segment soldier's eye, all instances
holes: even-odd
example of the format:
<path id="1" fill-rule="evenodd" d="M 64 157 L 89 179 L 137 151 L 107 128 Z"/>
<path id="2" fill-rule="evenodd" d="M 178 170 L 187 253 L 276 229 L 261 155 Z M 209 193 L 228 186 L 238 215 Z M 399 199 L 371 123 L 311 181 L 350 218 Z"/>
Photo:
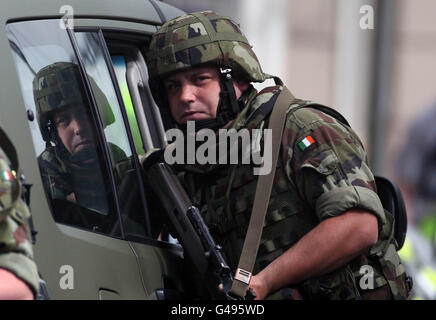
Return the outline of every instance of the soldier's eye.
<path id="1" fill-rule="evenodd" d="M 195 78 L 196 83 L 200 83 L 199 84 L 203 83 L 209 79 L 211 78 L 207 75 L 200 75 Z"/>
<path id="2" fill-rule="evenodd" d="M 68 125 L 70 121 L 70 117 L 66 116 L 59 116 L 55 118 L 55 122 L 54 120 L 56 126 L 66 126 Z"/>
<path id="3" fill-rule="evenodd" d="M 176 82 L 167 82 L 166 84 L 165 82 L 165 87 L 167 91 L 168 92 L 172 92 L 176 90 L 179 86 Z"/>

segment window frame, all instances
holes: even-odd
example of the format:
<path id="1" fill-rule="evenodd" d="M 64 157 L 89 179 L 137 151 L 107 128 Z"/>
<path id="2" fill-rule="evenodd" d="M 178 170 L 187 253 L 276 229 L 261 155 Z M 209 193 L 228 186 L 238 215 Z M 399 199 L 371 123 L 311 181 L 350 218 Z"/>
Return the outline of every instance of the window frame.
<path id="1" fill-rule="evenodd" d="M 139 45 L 134 42 L 123 41 L 110 39 L 107 42 L 110 53 L 115 52 L 114 55 L 121 55 L 125 58 L 127 73 L 129 70 L 128 64 L 135 63 L 140 74 L 141 79 L 144 84 L 143 94 L 139 97 L 140 101 L 140 105 L 137 106 L 132 96 L 132 102 L 136 113 L 136 108 L 144 107 L 143 108 L 146 123 L 145 124 L 146 128 L 149 132 L 150 144 L 149 149 L 154 148 L 160 148 L 166 145 L 165 131 L 159 109 L 155 103 L 150 89 L 148 85 L 148 71 L 146 68 L 146 63 L 144 57 L 144 53 L 140 50 Z M 141 127 L 141 124 L 138 120 L 138 126 Z M 139 128 L 142 136 L 143 134 L 141 128 Z M 127 83 L 130 80 L 126 79 Z"/>
<path id="2" fill-rule="evenodd" d="M 112 170 L 109 170 L 111 175 L 110 179 L 112 188 L 115 190 L 116 206 L 120 221 L 124 239 L 131 241 L 163 248 L 181 248 L 180 243 L 169 242 L 168 239 L 154 239 L 152 236 L 149 207 L 146 198 L 143 176 L 140 170 L 140 164 L 131 128 L 119 85 L 115 73 L 109 48 L 114 42 L 127 47 L 134 47 L 138 49 L 144 58 L 145 51 L 141 50 L 141 45 L 151 40 L 152 33 L 114 28 L 104 27 L 88 27 L 78 26 L 71 32 L 74 37 L 74 45 L 76 51 L 77 57 L 80 62 L 80 67 L 81 71 L 86 70 L 75 39 L 74 33 L 79 32 L 98 32 L 99 36 L 99 41 L 105 56 L 105 61 L 108 68 L 121 111 L 129 142 L 132 151 L 133 161 L 140 190 L 141 198 L 143 203 L 146 226 L 146 237 L 144 238 L 137 235 L 129 234 L 125 232 L 123 220 L 122 220 L 115 180 Z M 104 156 L 106 164 L 110 167 L 110 158 L 104 135 L 103 125 L 98 120 L 99 124 L 98 130 L 104 145 Z M 161 132 L 159 132 L 159 125 L 153 129 L 157 131 L 149 134 L 154 134 L 161 144 L 166 144 L 163 124 L 161 122 Z M 157 108 L 151 94 L 150 89 L 147 82 L 145 85 L 149 92 L 148 103 L 156 109 L 152 113 L 152 117 L 151 121 L 155 122 L 157 118 L 155 113 Z M 93 108 L 96 113 L 98 113 L 96 102 L 93 96 Z M 89 81 L 86 76 L 86 88 L 92 92 Z M 144 67 L 147 67 L 144 60 Z"/>
<path id="3" fill-rule="evenodd" d="M 107 187 L 111 194 L 107 198 L 114 221 L 113 231 L 118 223 L 119 229 L 117 235 L 97 229 L 90 229 L 84 228 L 79 225 L 55 221 L 56 212 L 54 210 L 50 196 L 46 194 L 49 206 L 55 223 L 105 236 L 154 246 L 160 248 L 170 248 L 180 251 L 181 247 L 179 243 L 168 242 L 168 240 L 152 238 L 150 218 L 150 212 L 147 202 L 144 184 L 144 178 L 142 174 L 139 159 L 127 113 L 113 65 L 108 44 L 117 41 L 122 44 L 127 44 L 138 49 L 145 59 L 145 44 L 151 40 L 152 32 L 118 28 L 93 26 L 91 27 L 77 26 L 72 29 L 65 27 L 66 37 L 69 41 L 75 61 L 79 68 L 80 76 L 84 89 L 84 94 L 89 106 L 89 119 L 95 128 L 95 138 L 101 152 L 100 156 L 101 170 L 103 174 L 108 174 Z M 132 151 L 132 161 L 137 179 L 142 205 L 144 209 L 145 227 L 145 237 L 128 233 L 123 220 L 117 186 L 103 125 L 96 98 L 86 71 L 85 63 L 81 55 L 75 34 L 77 32 L 98 32 L 98 43 L 104 55 L 104 59 L 111 78 L 112 84 L 117 98 L 124 127 L 125 127 L 129 146 Z M 43 24 L 47 21 L 58 21 L 58 19 L 41 19 L 33 20 L 29 19 L 24 21 L 7 21 L 6 26 L 22 22 L 38 22 Z M 144 83 L 150 94 L 147 101 L 151 107 L 155 106 L 148 83 Z M 159 139 L 163 132 L 157 128 L 150 128 Z M 156 121 L 156 117 L 154 113 L 151 119 L 147 118 L 147 122 Z M 145 72 L 147 67 L 144 60 Z M 21 87 L 20 92 L 24 94 Z M 8 48 L 13 51 L 12 47 Z"/>
<path id="4" fill-rule="evenodd" d="M 102 176 L 106 174 L 110 175 L 109 180 L 105 185 L 106 190 L 109 192 L 106 198 L 109 209 L 108 215 L 113 221 L 113 225 L 110 231 L 103 231 L 98 227 L 102 226 L 97 224 L 89 228 L 73 223 L 61 221 L 57 220 L 58 211 L 54 209 L 55 204 L 53 201 L 58 199 L 52 199 L 44 187 L 44 191 L 54 223 L 93 233 L 117 239 L 126 239 L 119 209 L 117 193 L 113 186 L 114 184 L 113 173 L 109 164 L 108 166 L 108 151 L 104 137 L 101 130 L 101 122 L 98 110 L 86 73 L 84 73 L 83 62 L 78 49 L 75 37 L 72 35 L 71 30 L 66 27 L 60 35 L 65 39 L 66 49 L 71 58 L 71 62 L 77 64 L 79 70 L 80 76 L 76 81 L 82 81 L 84 98 L 88 104 L 87 115 L 89 121 L 95 129 L 95 137 L 97 149 L 105 155 L 99 158 L 99 164 Z M 14 26 L 17 24 L 26 24 L 24 28 L 28 31 L 31 24 L 38 24 L 38 26 L 46 27 L 54 23 L 58 24 L 59 19 L 28 19 L 30 20 L 10 21 L 6 22 L 6 32 L 9 44 L 9 49 L 12 55 L 16 54 L 34 75 L 36 73 L 23 54 L 19 45 L 10 39 L 9 32 L 22 27 Z M 23 79 L 14 57 L 14 68 L 17 74 L 20 84 L 20 91 L 25 101 L 26 92 L 23 87 Z M 90 208 L 72 202 L 68 202 L 72 208 L 76 207 L 80 211 L 84 210 L 83 214 L 87 215 L 89 211 L 94 214 L 101 214 Z M 35 137 L 31 129 L 32 141 L 36 152 L 34 157 L 38 158 L 38 154 L 35 142 Z M 35 120 L 29 118 L 28 121 L 32 122 Z M 28 109 L 26 102 L 23 106 Z M 117 234 L 113 233 L 117 228 Z M 38 165 L 39 171 L 42 169 Z M 42 180 L 41 171 L 40 176 Z"/>
<path id="5" fill-rule="evenodd" d="M 109 175 L 109 186 L 113 195 L 113 199 L 115 207 L 115 213 L 118 218 L 118 222 L 120 226 L 121 239 L 125 239 L 125 232 L 122 220 L 120 206 L 116 187 L 114 174 L 111 167 L 110 157 L 108 147 L 103 132 L 103 125 L 101 122 L 101 117 L 99 113 L 95 97 L 90 84 L 79 48 L 73 30 L 65 28 L 77 60 L 86 95 L 89 103 L 91 115 L 96 129 L 97 139 L 103 153 L 103 159 L 106 171 Z"/>
<path id="6" fill-rule="evenodd" d="M 105 61 L 110 75 L 112 84 L 117 98 L 127 135 L 129 145 L 132 151 L 133 163 L 136 174 L 142 204 L 144 209 L 146 238 L 147 237 L 151 239 L 151 230 L 149 214 L 142 177 L 140 170 L 140 164 L 133 138 L 124 103 L 112 63 L 106 42 L 106 40 L 103 35 L 102 28 L 96 27 L 76 27 L 74 30 L 68 29 L 71 41 L 72 41 L 74 49 L 79 61 L 79 65 L 82 73 L 82 78 L 85 74 L 85 86 L 91 97 L 94 111 L 98 114 L 97 104 L 88 79 L 86 71 L 74 33 L 79 32 L 98 32 L 99 43 L 103 52 Z M 99 124 L 97 129 L 104 145 L 104 156 L 106 165 L 110 173 L 111 187 L 115 196 L 115 203 L 121 227 L 123 239 L 127 240 L 130 236 L 125 231 L 125 227 L 121 216 L 121 212 L 119 198 L 113 170 L 111 168 L 111 162 L 108 147 L 104 135 L 104 130 L 101 121 L 101 117 L 97 116 L 98 120 L 94 119 Z M 135 239 L 139 238 L 137 235 Z"/>

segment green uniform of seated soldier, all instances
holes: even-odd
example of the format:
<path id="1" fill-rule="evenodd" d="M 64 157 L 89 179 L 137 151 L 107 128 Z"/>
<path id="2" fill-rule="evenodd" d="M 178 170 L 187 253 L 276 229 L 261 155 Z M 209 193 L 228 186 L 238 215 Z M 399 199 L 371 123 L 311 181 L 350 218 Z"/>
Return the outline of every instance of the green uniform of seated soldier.
<path id="1" fill-rule="evenodd" d="M 249 286 L 256 294 L 256 299 L 283 298 L 293 291 L 293 298 L 318 299 L 407 299 L 409 294 L 405 284 L 406 274 L 392 242 L 393 217 L 384 210 L 376 192 L 374 177 L 369 167 L 363 146 L 354 131 L 328 115 L 309 106 L 287 115 L 272 193 L 270 198 L 259 249 Z M 268 127 L 269 116 L 256 111 L 274 104 L 283 87 L 278 85 L 257 92 L 249 82 L 262 82 L 267 78 L 248 42 L 236 23 L 229 18 L 207 11 L 185 15 L 167 22 L 153 36 L 148 53 L 149 81 L 153 95 L 162 112 L 167 128 L 174 127 L 186 130 L 187 121 L 195 121 L 195 128 L 250 130 Z M 257 180 L 251 164 L 236 164 L 176 165 L 193 202 L 198 207 L 216 242 L 221 245 L 230 267 L 235 271 L 242 249 L 253 203 Z M 297 105 L 310 105 L 310 101 L 296 100 Z"/>

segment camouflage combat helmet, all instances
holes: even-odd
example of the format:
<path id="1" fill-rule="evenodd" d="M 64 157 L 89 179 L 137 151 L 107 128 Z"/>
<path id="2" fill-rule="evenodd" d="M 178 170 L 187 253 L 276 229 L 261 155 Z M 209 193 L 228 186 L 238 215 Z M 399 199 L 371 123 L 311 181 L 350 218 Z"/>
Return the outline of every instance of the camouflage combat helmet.
<path id="1" fill-rule="evenodd" d="M 33 91 L 38 123 L 43 139 L 47 142 L 53 139 L 49 132 L 51 111 L 72 106 L 86 106 L 88 103 L 84 95 L 85 93 L 83 84 L 78 65 L 70 62 L 56 62 L 41 69 L 35 76 L 33 83 Z M 103 106 L 105 112 L 101 112 L 103 124 L 104 128 L 115 121 L 114 116 L 106 97 L 92 78 L 88 76 L 92 90 L 101 110 Z"/>
<path id="2" fill-rule="evenodd" d="M 80 73 L 77 65 L 69 62 L 56 62 L 40 70 L 36 75 L 33 81 L 33 91 L 36 108 L 37 118 L 41 133 L 44 141 L 50 141 L 50 136 L 48 123 L 49 121 L 50 111 L 76 105 L 84 105 L 83 94 L 83 89 L 79 87 Z"/>
<path id="3" fill-rule="evenodd" d="M 150 87 L 156 102 L 161 107 L 166 106 L 166 99 L 160 81 L 172 73 L 205 64 L 213 64 L 222 70 L 230 70 L 251 82 L 263 82 L 265 77 L 258 60 L 248 41 L 241 31 L 237 23 L 230 18 L 219 15 L 211 11 L 202 11 L 188 14 L 174 19 L 167 22 L 154 34 L 150 44 L 148 55 L 149 81 Z M 233 86 L 228 88 L 233 91 Z"/>

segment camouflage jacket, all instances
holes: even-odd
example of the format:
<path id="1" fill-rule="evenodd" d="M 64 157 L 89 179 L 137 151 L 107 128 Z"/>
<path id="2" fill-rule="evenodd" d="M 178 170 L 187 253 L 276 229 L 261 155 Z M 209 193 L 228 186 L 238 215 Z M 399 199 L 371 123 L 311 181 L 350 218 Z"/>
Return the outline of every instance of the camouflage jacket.
<path id="1" fill-rule="evenodd" d="M 359 208 L 373 213 L 378 218 L 379 240 L 371 249 L 369 255 L 358 257 L 342 268 L 323 276 L 296 285 L 306 299 L 355 299 L 364 294 L 359 283 L 363 275 L 362 266 L 368 265 L 373 269 L 374 288 L 388 288 L 395 299 L 406 299 L 408 295 L 404 282 L 406 275 L 392 243 L 393 220 L 391 214 L 385 212 L 377 195 L 374 178 L 368 166 L 367 158 L 361 142 L 352 129 L 338 122 L 335 118 L 311 108 L 303 108 L 287 116 L 276 174 L 263 230 L 262 237 L 254 269 L 254 275 L 264 268 L 322 221 L 341 214 L 352 208 Z M 200 207 L 204 218 L 217 242 L 222 245 L 228 264 L 235 270 L 242 250 L 257 183 L 251 165 L 239 164 L 235 165 L 180 165 L 182 179 L 195 204 Z M 253 91 L 248 99 L 246 107 L 232 124 L 232 128 L 243 129 L 267 128 L 269 116 L 260 113 L 253 117 L 255 111 L 266 104 L 274 104 L 282 87 L 277 86 L 264 89 L 259 93 Z M 297 100 L 295 105 L 310 105 L 308 101 Z M 305 139 L 309 140 L 309 144 L 300 144 Z"/>
<path id="2" fill-rule="evenodd" d="M 108 214 L 107 185 L 106 180 L 98 160 L 88 166 L 83 166 L 72 163 L 60 155 L 56 147 L 50 146 L 38 157 L 38 161 L 44 186 L 52 200 L 66 200 L 77 203 L 86 208 L 91 209 L 105 215 Z M 126 157 L 123 151 L 113 144 L 109 144 L 109 150 L 115 162 Z M 98 155 L 95 155 L 96 160 Z"/>
<path id="3" fill-rule="evenodd" d="M 38 158 L 39 165 L 45 188 L 52 200 L 67 200 L 72 202 L 76 202 L 80 205 L 87 208 L 95 210 L 104 214 L 108 212 L 104 180 L 97 160 L 90 167 L 83 167 L 72 163 L 60 157 L 56 148 L 49 146 Z"/>
<path id="4" fill-rule="evenodd" d="M 36 298 L 39 288 L 39 279 L 37 267 L 33 259 L 33 253 L 32 246 L 29 240 L 29 232 L 27 220 L 31 215 L 27 206 L 21 198 L 21 187 L 15 175 L 4 158 L 0 155 L 0 231 L 0 267 L 9 271 L 28 285 Z"/>

